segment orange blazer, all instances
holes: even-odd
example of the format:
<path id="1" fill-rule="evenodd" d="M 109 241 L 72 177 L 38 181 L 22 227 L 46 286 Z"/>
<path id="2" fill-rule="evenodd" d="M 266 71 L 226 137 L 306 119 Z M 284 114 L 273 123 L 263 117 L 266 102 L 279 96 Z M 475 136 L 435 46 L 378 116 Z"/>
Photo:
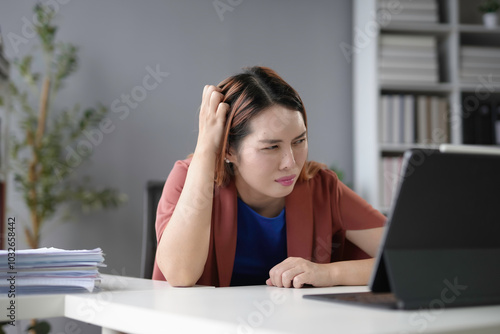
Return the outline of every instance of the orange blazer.
<path id="1" fill-rule="evenodd" d="M 366 254 L 345 239 L 345 231 L 366 229 L 384 226 L 386 218 L 340 181 L 335 173 L 329 170 L 320 170 L 313 178 L 304 182 L 297 182 L 291 194 L 286 197 L 285 206 L 287 249 L 289 257 L 301 257 L 317 263 L 326 263 L 343 260 L 367 258 Z M 197 284 L 223 287 L 230 285 L 236 249 L 237 233 L 237 193 L 234 181 L 225 187 L 215 187 L 214 191 L 209 252 L 204 271 Z M 161 238 L 164 230 L 172 215 L 182 190 L 191 158 L 176 162 L 165 184 L 157 209 L 156 230 L 158 243 Z M 165 280 L 155 261 L 152 279 Z"/>

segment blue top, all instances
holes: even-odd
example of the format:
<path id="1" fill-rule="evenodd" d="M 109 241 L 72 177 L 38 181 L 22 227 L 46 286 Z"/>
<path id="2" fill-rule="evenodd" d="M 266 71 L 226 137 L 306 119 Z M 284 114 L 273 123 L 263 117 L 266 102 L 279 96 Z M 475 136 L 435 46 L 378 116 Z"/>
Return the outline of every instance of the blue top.
<path id="1" fill-rule="evenodd" d="M 244 285 L 263 285 L 269 277 L 269 270 L 273 267 L 287 258 L 286 230 L 285 217 L 285 208 L 277 217 L 271 218 L 263 217 L 257 213 L 241 200 L 238 197 L 237 218 L 237 243 L 233 270 L 231 282 L 231 286 Z"/>

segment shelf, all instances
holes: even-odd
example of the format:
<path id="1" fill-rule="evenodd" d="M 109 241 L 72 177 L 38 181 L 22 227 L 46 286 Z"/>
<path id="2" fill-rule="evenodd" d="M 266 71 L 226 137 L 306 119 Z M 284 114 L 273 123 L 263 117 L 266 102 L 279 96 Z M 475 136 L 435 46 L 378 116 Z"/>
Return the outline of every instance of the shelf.
<path id="1" fill-rule="evenodd" d="M 462 24 L 458 26 L 458 29 L 460 33 L 481 34 L 496 34 L 500 36 L 500 27 L 498 27 L 493 29 L 487 28 L 482 25 Z"/>
<path id="2" fill-rule="evenodd" d="M 381 27 L 381 33 L 389 32 L 394 33 L 419 34 L 428 34 L 437 36 L 441 36 L 449 34 L 453 30 L 451 24 L 436 24 L 420 23 L 422 24 L 414 23 L 396 23 L 391 23 L 385 27 Z"/>
<path id="3" fill-rule="evenodd" d="M 439 149 L 439 145 L 437 144 L 380 144 L 380 148 L 383 154 L 384 153 L 394 153 L 401 154 L 410 149 Z"/>
<path id="4" fill-rule="evenodd" d="M 482 93 L 482 94 L 489 93 L 500 93 L 500 82 L 492 84 L 488 82 L 486 84 L 484 83 L 479 82 L 477 83 L 462 83 L 460 84 L 460 88 L 461 92 L 472 93 L 477 93 L 478 91 Z"/>
<path id="5" fill-rule="evenodd" d="M 450 93 L 454 87 L 449 83 L 433 83 L 429 84 L 425 83 L 418 83 L 396 82 L 393 83 L 380 83 L 380 89 L 384 91 L 390 91 L 411 92 L 415 92 L 422 93 L 426 92 L 433 93 L 433 92 L 440 93 Z"/>

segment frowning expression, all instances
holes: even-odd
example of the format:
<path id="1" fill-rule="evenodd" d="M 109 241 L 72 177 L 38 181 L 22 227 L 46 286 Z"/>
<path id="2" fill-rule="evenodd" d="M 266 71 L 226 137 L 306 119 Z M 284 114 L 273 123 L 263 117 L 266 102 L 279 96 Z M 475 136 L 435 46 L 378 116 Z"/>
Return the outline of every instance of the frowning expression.
<path id="1" fill-rule="evenodd" d="M 264 110 L 250 121 L 250 134 L 243 139 L 237 152 L 231 151 L 228 157 L 234 166 L 236 186 L 241 197 L 258 201 L 262 201 L 267 198 L 271 199 L 282 198 L 291 193 L 307 158 L 308 148 L 306 127 L 301 113 L 295 110 L 291 110 L 279 105 L 274 105 Z"/>

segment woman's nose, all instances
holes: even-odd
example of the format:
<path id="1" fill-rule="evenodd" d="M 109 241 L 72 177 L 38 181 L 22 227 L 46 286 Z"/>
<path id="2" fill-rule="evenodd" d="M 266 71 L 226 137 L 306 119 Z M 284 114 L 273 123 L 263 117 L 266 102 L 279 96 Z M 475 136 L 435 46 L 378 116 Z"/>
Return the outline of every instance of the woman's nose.
<path id="1" fill-rule="evenodd" d="M 287 169 L 291 168 L 295 165 L 295 161 L 294 154 L 292 148 L 289 149 L 285 150 L 284 150 L 282 158 L 281 163 L 280 169 Z"/>

